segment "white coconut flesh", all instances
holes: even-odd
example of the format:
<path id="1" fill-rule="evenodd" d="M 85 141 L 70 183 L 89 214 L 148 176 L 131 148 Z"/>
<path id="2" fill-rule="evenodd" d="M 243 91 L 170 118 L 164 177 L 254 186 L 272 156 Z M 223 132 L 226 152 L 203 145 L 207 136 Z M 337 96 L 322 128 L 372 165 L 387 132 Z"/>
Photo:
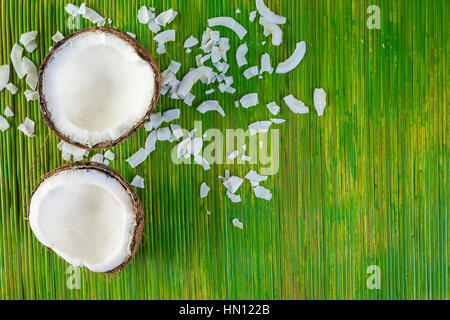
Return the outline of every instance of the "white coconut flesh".
<path id="1" fill-rule="evenodd" d="M 86 267 L 95 272 L 105 272 L 110 271 L 119 266 L 131 255 L 131 246 L 135 232 L 136 224 L 136 217 L 132 197 L 125 187 L 116 179 L 100 170 L 90 169 L 68 169 L 60 172 L 44 180 L 35 191 L 31 199 L 29 220 L 31 228 L 39 241 L 52 250 L 72 265 Z"/>
<path id="2" fill-rule="evenodd" d="M 151 105 L 155 88 L 155 74 L 149 63 L 141 58 L 129 43 L 111 33 L 100 31 L 87 31 L 79 34 L 65 41 L 62 46 L 56 49 L 43 72 L 43 84 L 42 89 L 50 118 L 59 132 L 70 140 L 86 146 L 90 146 L 119 139 L 143 119 Z"/>

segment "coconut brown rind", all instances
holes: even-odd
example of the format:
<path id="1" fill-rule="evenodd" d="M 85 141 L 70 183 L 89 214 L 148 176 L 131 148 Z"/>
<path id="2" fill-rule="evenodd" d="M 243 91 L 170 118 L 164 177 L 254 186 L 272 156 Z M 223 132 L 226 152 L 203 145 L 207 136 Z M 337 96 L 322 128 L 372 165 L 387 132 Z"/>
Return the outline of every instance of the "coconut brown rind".
<path id="1" fill-rule="evenodd" d="M 31 199 L 38 188 L 45 180 L 66 170 L 73 170 L 82 169 L 97 170 L 117 180 L 127 190 L 131 197 L 134 207 L 134 211 L 136 220 L 136 224 L 133 233 L 132 241 L 130 247 L 131 254 L 118 266 L 111 270 L 106 271 L 103 273 L 115 273 L 123 269 L 133 258 L 138 248 L 143 235 L 144 221 L 144 208 L 140 199 L 128 181 L 123 178 L 117 171 L 101 163 L 85 161 L 69 163 L 55 169 L 41 177 L 40 181 L 36 186 L 32 192 L 30 198 Z"/>
<path id="2" fill-rule="evenodd" d="M 115 29 L 107 27 L 93 27 L 80 30 L 73 33 L 56 43 L 45 58 L 39 69 L 38 82 L 38 87 L 39 101 L 44 120 L 49 128 L 62 140 L 70 144 L 83 149 L 94 150 L 101 150 L 109 148 L 125 141 L 132 135 L 145 123 L 157 104 L 158 98 L 159 99 L 162 80 L 161 74 L 158 66 L 152 55 L 135 39 L 125 32 Z M 145 115 L 138 123 L 116 140 L 99 143 L 91 146 L 74 141 L 59 131 L 53 122 L 47 107 L 47 103 L 43 89 L 43 79 L 45 69 L 53 57 L 54 53 L 70 39 L 86 32 L 92 32 L 94 31 L 98 31 L 112 34 L 125 41 L 132 47 L 139 56 L 150 65 L 155 75 L 154 92 L 151 103 Z"/>

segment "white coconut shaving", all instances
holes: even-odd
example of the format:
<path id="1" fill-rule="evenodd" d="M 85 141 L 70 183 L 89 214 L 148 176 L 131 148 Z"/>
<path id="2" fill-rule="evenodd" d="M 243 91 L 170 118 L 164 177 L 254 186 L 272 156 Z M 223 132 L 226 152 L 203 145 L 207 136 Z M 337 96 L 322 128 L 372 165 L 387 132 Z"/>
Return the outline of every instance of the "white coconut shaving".
<path id="1" fill-rule="evenodd" d="M 18 130 L 22 132 L 29 137 L 35 137 L 34 130 L 35 132 L 35 122 L 27 117 L 24 122 L 18 126 Z"/>
<path id="2" fill-rule="evenodd" d="M 87 7 L 84 8 L 85 12 L 86 13 L 82 14 L 83 18 L 84 18 L 97 25 L 98 26 L 104 26 L 106 22 L 106 19 L 102 17 L 99 13 L 92 9 Z"/>
<path id="3" fill-rule="evenodd" d="M 130 165 L 133 168 L 137 167 L 140 164 L 145 161 L 150 153 L 150 152 L 143 148 L 140 148 L 137 152 L 133 154 L 130 158 L 126 159 L 126 160 Z"/>
<path id="4" fill-rule="evenodd" d="M 6 86 L 6 89 L 13 95 L 15 95 L 18 91 L 18 87 L 16 86 L 12 83 L 8 83 Z"/>
<path id="5" fill-rule="evenodd" d="M 35 64 L 29 59 L 27 57 L 23 57 L 22 68 L 23 71 L 27 74 L 26 78 L 26 82 L 28 86 L 30 86 L 31 89 L 35 90 L 37 85 L 38 79 L 37 68 Z"/>
<path id="6" fill-rule="evenodd" d="M 14 115 L 14 113 L 9 106 L 6 106 L 4 110 L 4 115 L 7 117 L 13 117 Z"/>
<path id="7" fill-rule="evenodd" d="M 257 66 L 253 66 L 246 69 L 243 74 L 247 80 L 253 77 L 258 75 L 258 68 Z"/>
<path id="8" fill-rule="evenodd" d="M 241 160 L 249 162 L 251 161 L 251 157 L 246 155 L 242 155 L 241 158 Z"/>
<path id="9" fill-rule="evenodd" d="M 15 43 L 11 51 L 10 58 L 11 56 L 11 61 L 18 77 L 21 79 L 26 75 L 22 68 L 23 53 L 23 49 L 20 45 L 16 44 Z"/>
<path id="10" fill-rule="evenodd" d="M 157 149 L 156 148 L 157 134 L 158 131 L 152 131 L 148 136 L 145 142 L 145 150 L 149 153 L 150 153 Z"/>
<path id="11" fill-rule="evenodd" d="M 220 113 L 224 118 L 225 114 L 225 113 L 221 106 L 219 104 L 217 100 L 209 100 L 202 102 L 197 109 L 200 113 L 204 113 L 210 111 L 216 111 Z"/>
<path id="12" fill-rule="evenodd" d="M 111 161 L 113 161 L 115 159 L 115 155 L 112 151 L 108 150 L 107 150 L 104 155 L 105 158 Z"/>
<path id="13" fill-rule="evenodd" d="M 135 39 L 136 39 L 136 34 L 135 34 L 131 32 L 126 32 L 128 35 Z"/>
<path id="14" fill-rule="evenodd" d="M 314 102 L 315 108 L 318 114 L 318 116 L 322 116 L 326 106 L 326 94 L 324 90 L 325 89 L 320 88 L 318 89 L 316 88 L 314 92 Z"/>
<path id="15" fill-rule="evenodd" d="M 256 5 L 258 13 L 273 23 L 278 24 L 285 24 L 287 19 L 285 18 L 287 17 L 280 16 L 271 11 L 266 5 L 265 5 L 263 0 L 256 0 Z"/>
<path id="16" fill-rule="evenodd" d="M 279 63 L 276 69 L 276 73 L 287 73 L 289 72 L 298 66 L 302 60 L 306 52 L 306 42 L 302 41 L 296 44 L 296 48 L 294 52 L 286 61 Z"/>
<path id="17" fill-rule="evenodd" d="M 286 121 L 285 119 L 277 118 L 270 118 L 270 122 L 271 121 L 276 124 L 280 124 L 285 122 Z"/>
<path id="18" fill-rule="evenodd" d="M 239 151 L 237 150 L 232 151 L 228 156 L 228 159 L 233 160 L 239 156 Z"/>
<path id="19" fill-rule="evenodd" d="M 179 119 L 180 115 L 180 109 L 172 109 L 164 112 L 162 116 L 165 122 L 167 123 L 177 119 Z"/>
<path id="20" fill-rule="evenodd" d="M 232 193 L 229 191 L 227 191 L 226 194 L 229 199 L 234 203 L 241 202 L 241 198 L 240 195 L 236 195 Z"/>
<path id="21" fill-rule="evenodd" d="M 222 59 L 222 56 L 220 50 L 218 46 L 212 46 L 211 51 L 211 61 L 213 64 L 216 63 Z"/>
<path id="22" fill-rule="evenodd" d="M 249 15 L 249 19 L 252 23 L 254 21 L 256 17 L 257 11 L 251 11 Z"/>
<path id="23" fill-rule="evenodd" d="M 274 102 L 272 102 L 266 105 L 266 106 L 269 111 L 274 115 L 277 115 L 279 113 L 280 109 L 280 107 Z"/>
<path id="24" fill-rule="evenodd" d="M 272 74 L 274 70 L 274 69 L 271 65 L 270 59 L 270 55 L 268 53 L 264 53 L 261 58 L 261 62 L 260 75 L 264 73 L 265 72 L 269 72 L 267 73 Z"/>
<path id="25" fill-rule="evenodd" d="M 193 93 L 188 93 L 183 100 L 183 102 L 189 106 L 192 106 L 193 102 L 195 99 L 195 95 L 191 94 Z"/>
<path id="26" fill-rule="evenodd" d="M 232 221 L 233 226 L 237 228 L 242 229 L 244 228 L 243 223 L 238 220 L 240 219 L 234 218 Z"/>
<path id="27" fill-rule="evenodd" d="M 299 114 L 309 113 L 309 109 L 302 101 L 295 99 L 293 95 L 290 95 L 283 98 L 286 104 L 292 112 L 297 113 L 295 114 L 301 113 Z"/>
<path id="28" fill-rule="evenodd" d="M 190 48 L 199 44 L 199 40 L 193 36 L 192 35 L 187 39 L 185 40 L 184 44 L 184 48 Z"/>
<path id="29" fill-rule="evenodd" d="M 64 160 L 69 161 L 71 160 L 72 155 L 75 161 L 79 161 L 83 160 L 85 156 L 89 155 L 89 151 L 77 147 L 63 141 L 61 141 L 58 145 L 58 149 L 62 151 L 62 156 Z M 103 162 L 103 156 L 101 161 L 98 162 Z"/>
<path id="30" fill-rule="evenodd" d="M 0 115 L 0 131 L 4 132 L 10 128 L 10 126 L 8 122 L 4 117 Z"/>
<path id="31" fill-rule="evenodd" d="M 247 33 L 247 30 L 240 24 L 237 21 L 230 17 L 214 17 L 216 18 L 212 18 L 208 19 L 208 24 L 210 27 L 221 26 L 227 27 L 235 32 L 241 40 L 244 38 Z"/>
<path id="32" fill-rule="evenodd" d="M 216 91 L 212 88 L 210 89 L 205 91 L 205 95 L 208 95 L 213 93 Z"/>
<path id="33" fill-rule="evenodd" d="M 104 156 L 100 153 L 96 153 L 98 154 L 93 155 L 90 160 L 93 162 L 104 163 Z M 64 152 L 63 153 L 64 155 Z M 70 158 L 69 159 L 70 161 Z"/>
<path id="34" fill-rule="evenodd" d="M 173 135 L 175 138 L 177 140 L 184 136 L 183 129 L 177 124 L 171 124 L 170 127 L 171 130 Z"/>
<path id="35" fill-rule="evenodd" d="M 246 179 L 250 181 L 254 181 L 259 182 L 266 181 L 268 177 L 263 175 L 259 175 L 256 171 L 252 170 L 250 170 L 245 177 Z"/>
<path id="36" fill-rule="evenodd" d="M 254 135 L 258 133 L 267 133 L 269 130 L 272 123 L 271 121 L 258 121 L 253 123 L 252 123 L 248 126 L 250 134 L 250 135 Z"/>
<path id="37" fill-rule="evenodd" d="M 170 41 L 175 41 L 175 30 L 167 30 L 157 34 L 154 38 L 154 41 L 158 42 L 160 44 L 164 44 Z"/>
<path id="38" fill-rule="evenodd" d="M 152 128 L 156 129 L 164 122 L 164 118 L 162 116 L 160 112 L 156 112 L 158 113 L 152 113 L 150 116 L 150 121 Z"/>
<path id="39" fill-rule="evenodd" d="M 149 11 L 146 6 L 143 6 L 139 8 L 137 16 L 139 23 L 143 24 L 147 24 L 149 21 Z"/>
<path id="40" fill-rule="evenodd" d="M 199 155 L 195 155 L 194 158 L 194 162 L 202 166 L 203 169 L 207 171 L 208 170 L 210 169 L 210 165 L 207 160 Z"/>
<path id="41" fill-rule="evenodd" d="M 204 181 L 201 185 L 200 190 L 200 196 L 201 198 L 205 198 L 208 194 L 210 190 L 210 188 Z"/>
<path id="42" fill-rule="evenodd" d="M 26 98 L 27 102 L 32 101 L 38 100 L 38 92 L 36 91 L 32 91 L 27 89 L 27 90 L 24 91 L 24 94 Z"/>
<path id="43" fill-rule="evenodd" d="M 145 179 L 138 175 L 136 175 L 133 179 L 131 183 L 131 185 L 136 187 L 139 188 L 144 189 L 145 187 L 144 180 Z"/>
<path id="44" fill-rule="evenodd" d="M 234 194 L 240 187 L 242 185 L 243 181 L 243 179 L 239 177 L 235 176 L 231 176 L 230 178 L 223 182 L 223 184 L 228 191 Z"/>
<path id="45" fill-rule="evenodd" d="M 247 109 L 247 108 L 255 106 L 259 103 L 258 98 L 258 94 L 256 93 L 250 93 L 245 95 L 240 99 L 240 103 L 242 107 Z"/>
<path id="46" fill-rule="evenodd" d="M 72 16 L 75 17 L 79 14 L 79 7 L 71 3 L 68 3 L 64 8 L 67 13 Z"/>
<path id="47" fill-rule="evenodd" d="M 38 32 L 36 31 L 32 31 L 25 33 L 21 35 L 20 39 L 20 43 L 26 47 L 28 45 L 32 42 L 34 42 L 37 36 Z"/>
<path id="48" fill-rule="evenodd" d="M 10 75 L 10 69 L 9 65 L 3 65 L 1 66 L 0 67 L 0 91 L 2 91 L 7 85 L 9 81 Z"/>
<path id="49" fill-rule="evenodd" d="M 273 45 L 277 46 L 281 45 L 282 41 L 283 35 L 281 28 L 276 24 L 272 23 L 269 21 L 264 17 L 260 17 L 259 22 L 264 28 L 264 35 L 268 36 L 269 35 L 273 36 L 272 37 L 272 41 L 271 39 Z"/>
<path id="50" fill-rule="evenodd" d="M 239 68 L 248 63 L 245 57 L 248 51 L 248 48 L 246 43 L 244 43 L 239 46 L 236 52 L 236 60 Z"/>
<path id="51" fill-rule="evenodd" d="M 191 90 L 193 86 L 198 80 L 209 77 L 212 71 L 213 70 L 209 67 L 203 66 L 190 70 L 186 75 L 185 75 L 180 84 L 177 92 L 180 97 L 185 97 Z"/>
<path id="52" fill-rule="evenodd" d="M 58 42 L 62 40 L 63 38 L 64 40 L 64 37 L 60 31 L 58 31 L 52 36 L 52 40 L 55 42 Z"/>
<path id="53" fill-rule="evenodd" d="M 172 134 L 170 130 L 170 128 L 166 127 L 162 128 L 159 128 L 157 131 L 157 140 L 160 141 L 170 141 Z"/>
<path id="54" fill-rule="evenodd" d="M 261 186 L 258 186 L 254 188 L 254 191 L 255 197 L 263 199 L 268 200 L 268 201 L 272 199 L 272 194 L 270 190 L 265 188 Z"/>
<path id="55" fill-rule="evenodd" d="M 177 15 L 177 12 L 172 9 L 170 9 L 160 13 L 155 19 L 155 23 L 161 26 L 165 27 L 165 26 L 173 21 Z"/>

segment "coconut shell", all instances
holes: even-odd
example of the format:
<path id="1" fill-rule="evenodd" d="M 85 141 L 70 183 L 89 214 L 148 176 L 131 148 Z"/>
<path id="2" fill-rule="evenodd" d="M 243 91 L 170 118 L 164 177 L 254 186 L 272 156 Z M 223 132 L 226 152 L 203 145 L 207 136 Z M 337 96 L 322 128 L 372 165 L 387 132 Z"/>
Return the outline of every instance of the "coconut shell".
<path id="1" fill-rule="evenodd" d="M 32 192 L 30 198 L 31 199 L 38 188 L 45 180 L 63 171 L 75 169 L 84 169 L 97 170 L 117 180 L 129 193 L 132 199 L 136 221 L 136 225 L 134 229 L 132 240 L 130 247 L 131 254 L 118 266 L 111 270 L 103 272 L 106 273 L 115 273 L 123 269 L 131 260 L 135 254 L 142 238 L 144 225 L 144 208 L 140 199 L 128 181 L 123 178 L 117 171 L 101 163 L 85 161 L 80 161 L 66 164 L 55 169 L 41 177 L 40 181 L 36 186 Z"/>
<path id="2" fill-rule="evenodd" d="M 109 27 L 93 27 L 80 30 L 73 33 L 56 43 L 45 58 L 39 69 L 38 80 L 38 87 L 39 101 L 43 118 L 49 128 L 62 140 L 70 144 L 83 149 L 94 150 L 101 150 L 109 148 L 125 141 L 141 127 L 149 117 L 157 104 L 160 94 L 162 79 L 160 71 L 158 66 L 152 55 L 135 39 L 125 32 Z M 74 141 L 59 131 L 53 122 L 47 107 L 47 103 L 43 89 L 43 83 L 44 71 L 51 60 L 56 51 L 72 38 L 84 33 L 94 31 L 99 31 L 112 34 L 125 41 L 133 48 L 138 55 L 140 57 L 150 65 L 155 75 L 154 94 L 151 102 L 145 115 L 138 123 L 116 140 L 99 143 L 92 146 L 87 145 Z"/>

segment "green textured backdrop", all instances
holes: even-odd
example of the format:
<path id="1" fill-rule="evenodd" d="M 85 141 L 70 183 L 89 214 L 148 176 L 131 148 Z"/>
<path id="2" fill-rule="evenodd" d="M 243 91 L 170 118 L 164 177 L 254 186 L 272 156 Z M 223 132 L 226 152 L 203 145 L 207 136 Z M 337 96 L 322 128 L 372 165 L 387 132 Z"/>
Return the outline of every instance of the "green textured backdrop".
<path id="1" fill-rule="evenodd" d="M 280 170 L 264 184 L 274 192 L 270 202 L 254 198 L 249 186 L 241 187 L 242 203 L 231 204 L 217 178 L 227 168 L 241 177 L 254 165 L 214 165 L 208 173 L 196 165 L 176 165 L 169 162 L 172 144 L 160 143 L 145 163 L 133 171 L 124 160 L 144 143 L 146 135 L 143 130 L 113 150 L 118 158 L 110 164 L 131 180 L 137 172 L 146 179 L 146 189 L 137 191 L 147 208 L 144 241 L 130 265 L 114 278 L 81 270 L 81 289 L 69 290 L 66 285 L 68 264 L 37 242 L 23 216 L 23 205 L 40 176 L 63 163 L 53 133 L 43 146 L 35 166 L 31 165 L 48 133 L 37 102 L 26 103 L 23 93 L 25 82 L 12 75 L 13 82 L 21 88 L 19 94 L 12 96 L 5 89 L 0 95 L 0 109 L 11 105 L 16 115 L 11 122 L 12 129 L 0 134 L 0 298 L 5 299 L 175 299 L 179 298 L 364 299 L 449 298 L 449 147 L 448 143 L 449 77 L 448 73 L 450 0 L 380 0 L 266 1 L 269 7 L 288 18 L 281 47 L 259 45 L 264 39 L 260 24 L 247 21 L 249 12 L 256 9 L 253 0 L 154 1 L 98 0 L 86 4 L 111 20 L 120 29 L 133 32 L 150 52 L 155 53 L 153 35 L 146 26 L 137 24 L 136 12 L 142 4 L 153 6 L 159 11 L 171 7 L 180 13 L 169 27 L 177 31 L 177 41 L 166 46 L 173 59 L 182 62 L 181 75 L 195 64 L 195 51 L 188 56 L 181 45 L 191 33 L 199 38 L 207 25 L 206 18 L 222 15 L 233 16 L 248 29 L 249 65 L 256 65 L 264 52 L 270 53 L 273 64 L 288 57 L 299 40 L 307 41 L 308 51 L 300 66 L 288 75 L 274 75 L 246 80 L 238 68 L 232 66 L 229 71 L 235 78 L 236 96 L 216 95 L 227 113 L 224 119 L 215 113 L 201 114 L 181 102 L 162 97 L 157 110 L 181 108 L 181 127 L 192 128 L 194 120 L 203 120 L 203 128 L 246 128 L 250 122 L 269 119 L 270 115 L 264 105 L 274 99 L 282 106 L 281 117 L 288 119 L 281 127 Z M 10 64 L 9 52 L 24 31 L 39 30 L 38 49 L 28 56 L 39 65 L 52 44 L 51 37 L 58 29 L 67 36 L 65 1 L 0 0 L 0 64 Z M 324 87 L 327 93 L 328 106 L 323 117 L 318 118 L 314 110 L 305 115 L 294 115 L 282 101 L 282 97 L 292 93 L 312 107 L 312 94 L 315 87 Z M 252 91 L 259 92 L 261 105 L 249 110 L 235 109 L 233 102 L 237 97 Z M 372 4 L 381 7 L 381 30 L 370 30 L 366 27 L 367 7 Z M 366 287 L 367 267 L 378 264 L 381 271 L 381 290 L 371 290 Z M 27 138 L 16 129 L 27 116 L 36 121 L 37 138 Z M 231 31 L 217 27 L 233 44 L 228 59 L 234 62 L 234 52 L 240 41 Z M 205 180 L 213 189 L 206 199 L 199 199 L 199 186 Z M 197 105 L 205 97 L 202 85 L 194 87 Z M 230 222 L 236 216 L 246 225 L 244 230 L 235 229 Z M 157 58 L 163 70 L 170 59 L 165 55 Z M 243 12 L 236 16 L 237 7 Z"/>

